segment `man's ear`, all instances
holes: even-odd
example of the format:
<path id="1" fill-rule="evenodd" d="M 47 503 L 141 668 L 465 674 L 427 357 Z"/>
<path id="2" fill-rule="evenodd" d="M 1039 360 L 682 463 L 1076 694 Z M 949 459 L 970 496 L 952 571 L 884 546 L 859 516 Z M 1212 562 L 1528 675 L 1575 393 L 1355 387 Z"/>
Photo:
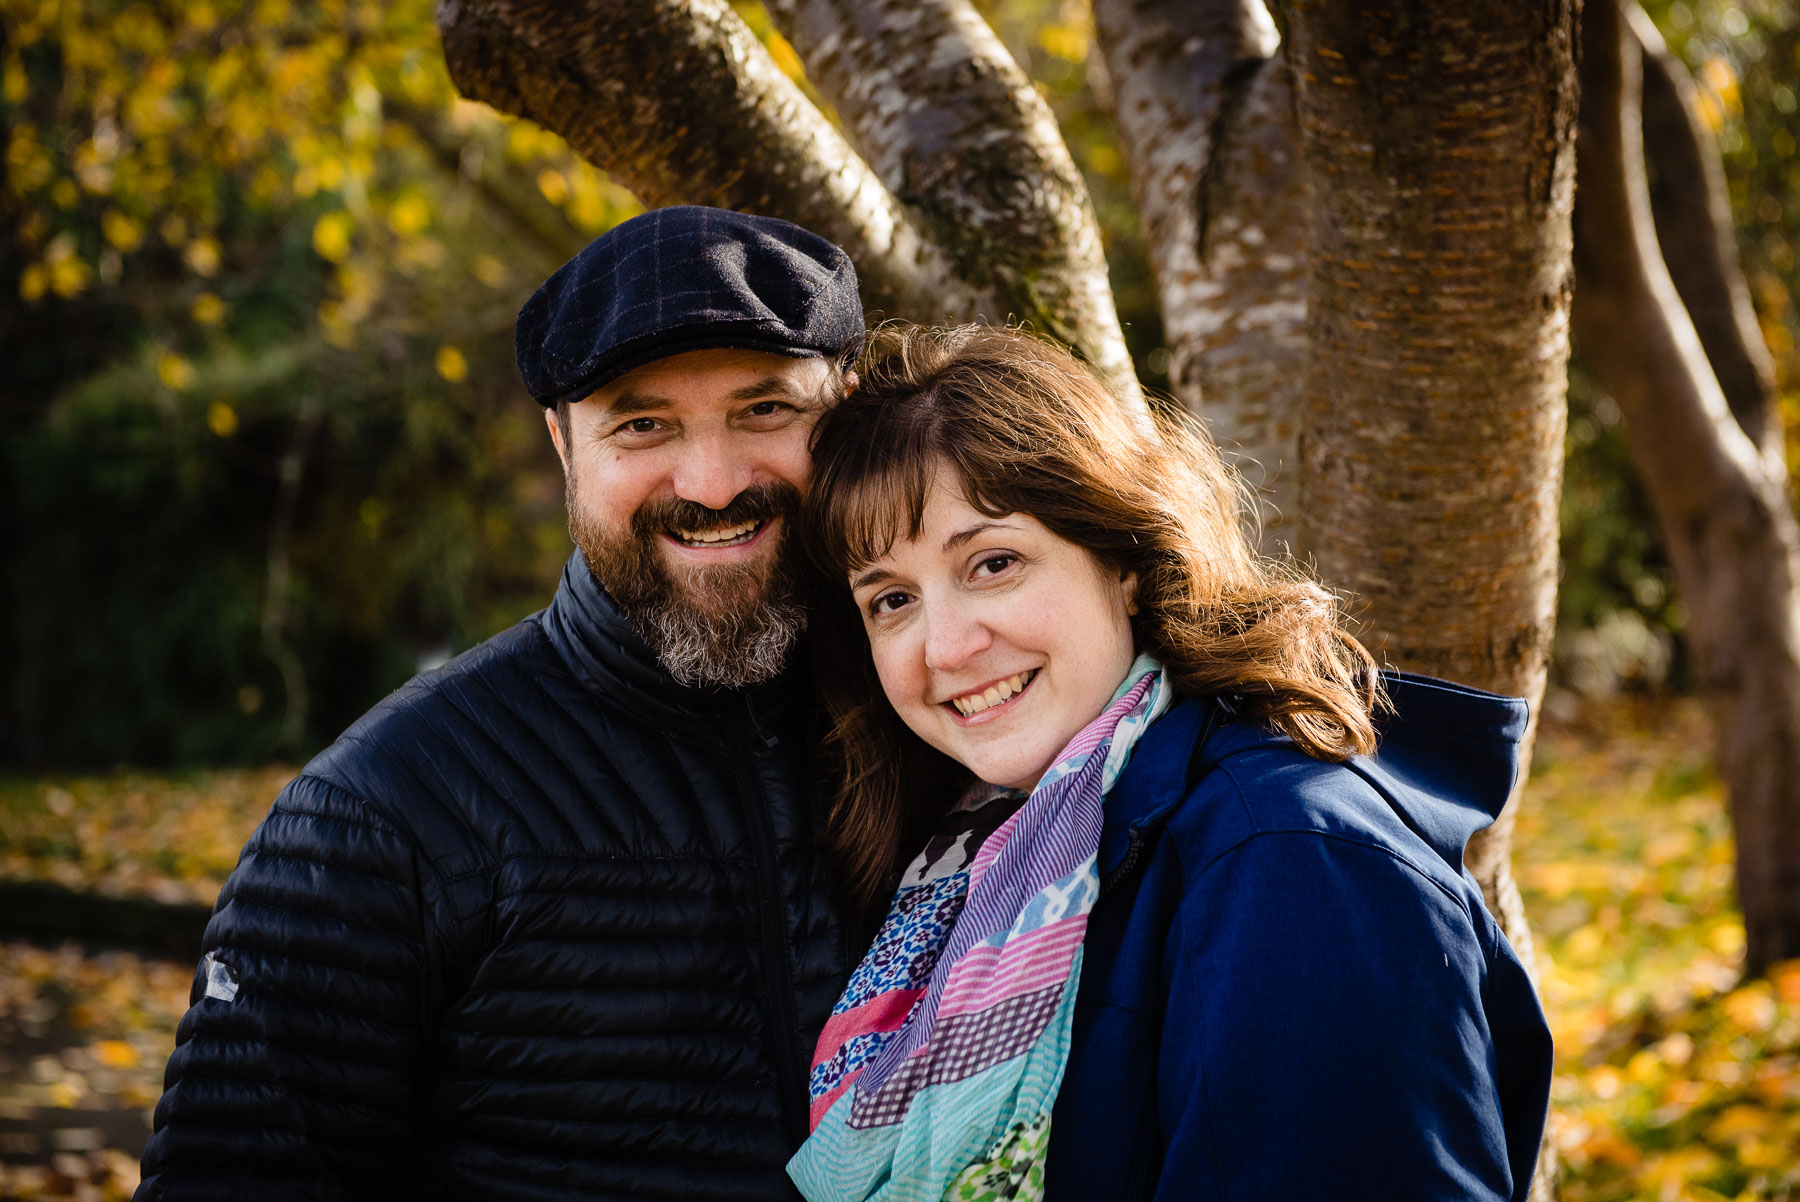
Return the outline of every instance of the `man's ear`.
<path id="1" fill-rule="evenodd" d="M 547 406 L 544 411 L 545 421 L 555 449 L 566 476 L 569 469 L 568 449 L 565 445 L 562 427 L 556 408 Z"/>

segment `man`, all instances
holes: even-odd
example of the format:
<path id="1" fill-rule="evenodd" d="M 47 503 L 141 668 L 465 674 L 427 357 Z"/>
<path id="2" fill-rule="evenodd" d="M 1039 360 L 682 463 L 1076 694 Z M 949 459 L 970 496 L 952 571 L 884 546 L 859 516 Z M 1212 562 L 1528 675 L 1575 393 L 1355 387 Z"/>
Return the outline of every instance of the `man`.
<path id="1" fill-rule="evenodd" d="M 805 1066 L 848 967 L 835 901 L 813 840 L 820 798 L 809 786 L 811 691 L 795 651 L 806 620 L 791 515 L 809 474 L 809 430 L 842 389 L 863 329 L 852 266 L 838 248 L 790 224 L 699 207 L 652 211 L 607 233 L 549 279 L 518 317 L 517 361 L 563 461 L 575 555 L 549 608 L 398 691 L 311 762 L 277 800 L 220 896 L 147 1151 L 139 1199 L 791 1199 L 783 1164 L 806 1133 Z"/>

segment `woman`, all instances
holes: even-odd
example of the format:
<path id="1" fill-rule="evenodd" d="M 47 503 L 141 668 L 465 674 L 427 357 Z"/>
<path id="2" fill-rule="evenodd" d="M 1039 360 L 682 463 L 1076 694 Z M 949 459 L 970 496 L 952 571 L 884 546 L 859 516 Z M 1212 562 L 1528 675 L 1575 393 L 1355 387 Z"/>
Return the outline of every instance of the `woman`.
<path id="1" fill-rule="evenodd" d="M 1551 1045 L 1531 986 L 1460 863 L 1467 836 L 1492 820 L 1510 790 L 1525 704 L 1417 677 L 1380 678 L 1321 587 L 1255 556 L 1241 532 L 1237 490 L 1210 443 L 1186 424 L 1139 427 L 1072 356 L 1013 330 L 880 331 L 865 359 L 859 389 L 820 424 L 804 528 L 812 554 L 850 597 L 821 607 L 814 650 L 845 774 L 828 837 L 852 890 L 885 921 L 821 1035 L 811 1077 L 813 1133 L 788 1168 L 809 1199 L 1236 1198 L 1522 1199 L 1526 1195 L 1546 1109 Z M 1388 705 L 1377 756 L 1375 710 Z"/>

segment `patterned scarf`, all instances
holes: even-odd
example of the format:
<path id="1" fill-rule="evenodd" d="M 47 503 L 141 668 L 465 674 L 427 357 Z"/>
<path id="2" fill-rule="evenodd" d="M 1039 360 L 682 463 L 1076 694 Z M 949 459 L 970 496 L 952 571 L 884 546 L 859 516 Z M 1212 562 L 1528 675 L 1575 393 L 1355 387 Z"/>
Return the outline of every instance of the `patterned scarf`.
<path id="1" fill-rule="evenodd" d="M 1139 655 L 1107 709 L 1073 738 L 1022 805 L 1019 793 L 986 787 L 965 797 L 905 873 L 882 928 L 845 989 L 819 1039 L 810 1078 L 812 1134 L 786 1167 L 809 1202 L 918 1202 L 1039 1198 L 1051 1111 L 1065 1069 L 1088 916 L 1099 894 L 1096 858 L 1102 825 L 1102 802 L 1142 733 L 1170 704 L 1166 677 L 1156 660 Z"/>

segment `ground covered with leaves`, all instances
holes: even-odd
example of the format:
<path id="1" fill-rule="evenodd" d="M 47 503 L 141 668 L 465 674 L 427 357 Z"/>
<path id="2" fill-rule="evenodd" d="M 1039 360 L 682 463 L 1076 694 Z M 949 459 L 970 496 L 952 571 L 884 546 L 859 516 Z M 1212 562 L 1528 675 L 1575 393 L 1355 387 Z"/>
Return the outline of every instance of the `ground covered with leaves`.
<path id="1" fill-rule="evenodd" d="M 1517 825 L 1518 875 L 1537 934 L 1544 997 L 1558 1045 L 1552 1134 L 1562 1155 L 1564 1201 L 1800 1199 L 1800 961 L 1780 966 L 1768 980 L 1739 984 L 1743 931 L 1732 902 L 1732 850 L 1720 786 L 1709 769 L 1704 722 L 1690 705 L 1646 709 L 1616 708 L 1550 724 L 1540 739 L 1535 779 Z M 193 966 L 109 951 L 0 941 L 0 1198 L 119 1199 L 129 1198 L 175 1025 L 186 1004 Z M 271 769 L 162 778 L 137 774 L 0 782 L 0 876 L 172 901 L 210 900 L 288 771 Z"/>

